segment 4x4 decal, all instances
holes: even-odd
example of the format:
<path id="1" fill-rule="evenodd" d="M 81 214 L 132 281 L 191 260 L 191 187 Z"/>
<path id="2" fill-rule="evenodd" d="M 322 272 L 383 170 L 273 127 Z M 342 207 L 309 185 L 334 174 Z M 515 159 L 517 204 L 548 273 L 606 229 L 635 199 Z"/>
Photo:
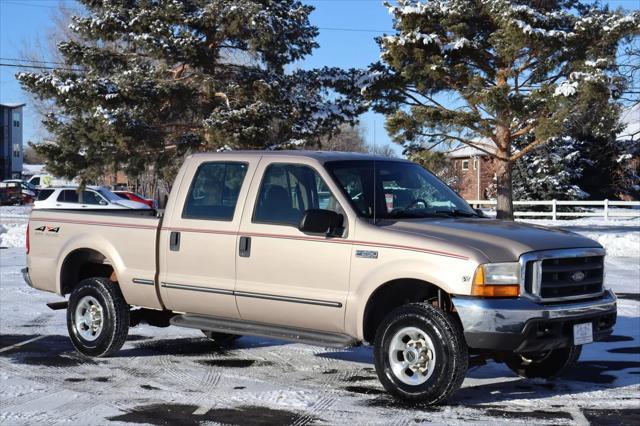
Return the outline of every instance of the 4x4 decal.
<path id="1" fill-rule="evenodd" d="M 35 231 L 46 232 L 50 232 L 57 233 L 60 231 L 60 227 L 42 226 L 39 227 L 35 229 Z"/>

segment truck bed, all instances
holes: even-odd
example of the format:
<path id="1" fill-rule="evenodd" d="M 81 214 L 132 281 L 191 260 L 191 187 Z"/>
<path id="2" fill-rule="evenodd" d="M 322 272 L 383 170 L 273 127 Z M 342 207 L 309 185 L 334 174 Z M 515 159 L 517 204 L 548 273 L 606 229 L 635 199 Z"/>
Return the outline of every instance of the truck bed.
<path id="1" fill-rule="evenodd" d="M 158 231 L 161 225 L 161 219 L 155 210 L 107 210 L 94 209 L 88 210 L 34 209 L 31 214 L 29 225 L 30 252 L 28 258 L 28 263 L 32 284 L 36 288 L 64 295 L 65 277 L 74 278 L 73 274 L 84 274 L 72 265 L 75 259 L 90 257 L 96 261 L 113 268 L 115 276 L 126 299 L 132 305 L 140 304 L 149 307 L 161 307 L 155 288 L 157 268 L 156 244 Z"/>

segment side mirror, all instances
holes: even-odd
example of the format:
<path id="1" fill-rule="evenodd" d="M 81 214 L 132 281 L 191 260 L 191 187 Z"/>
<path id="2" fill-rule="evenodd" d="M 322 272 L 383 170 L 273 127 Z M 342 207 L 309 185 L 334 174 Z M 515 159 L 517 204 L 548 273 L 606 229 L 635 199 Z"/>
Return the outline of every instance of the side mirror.
<path id="1" fill-rule="evenodd" d="M 105 206 L 109 204 L 104 200 L 100 200 L 99 203 L 100 205 Z"/>
<path id="2" fill-rule="evenodd" d="M 474 209 L 474 210 L 478 215 L 480 217 L 484 218 L 488 217 L 484 214 L 483 210 L 479 209 Z"/>
<path id="3" fill-rule="evenodd" d="M 304 215 L 298 227 L 300 231 L 307 233 L 333 235 L 337 236 L 342 234 L 344 218 L 342 215 L 330 210 L 318 209 L 310 209 L 305 211 Z"/>

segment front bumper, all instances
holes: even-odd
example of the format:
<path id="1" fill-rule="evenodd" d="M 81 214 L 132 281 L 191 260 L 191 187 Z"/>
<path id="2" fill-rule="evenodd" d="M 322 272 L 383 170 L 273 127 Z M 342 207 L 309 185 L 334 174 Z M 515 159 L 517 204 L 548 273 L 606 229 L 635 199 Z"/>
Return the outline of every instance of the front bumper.
<path id="1" fill-rule="evenodd" d="M 21 271 L 24 280 L 26 284 L 33 288 L 33 285 L 30 278 L 29 273 L 29 269 L 30 268 L 26 267 L 21 270 Z"/>
<path id="2" fill-rule="evenodd" d="M 461 320 L 467 344 L 471 349 L 504 350 L 519 352 L 537 352 L 573 345 L 573 324 L 592 322 L 594 341 L 600 340 L 612 333 L 616 320 L 616 296 L 608 290 L 603 296 L 585 301 L 557 304 L 542 304 L 526 298 L 506 299 L 484 299 L 475 297 L 455 296 L 452 300 Z"/>

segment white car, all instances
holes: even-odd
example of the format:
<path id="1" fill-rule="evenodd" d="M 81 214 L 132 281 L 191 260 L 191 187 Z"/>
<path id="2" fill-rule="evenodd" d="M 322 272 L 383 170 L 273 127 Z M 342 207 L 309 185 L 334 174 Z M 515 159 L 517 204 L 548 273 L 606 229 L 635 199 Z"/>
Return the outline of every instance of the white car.
<path id="1" fill-rule="evenodd" d="M 78 187 L 66 186 L 67 187 L 46 188 L 40 190 L 37 198 L 34 204 L 34 209 L 150 209 L 145 204 L 123 199 L 104 187 L 90 186 L 85 187 L 82 191 L 78 191 Z"/>

